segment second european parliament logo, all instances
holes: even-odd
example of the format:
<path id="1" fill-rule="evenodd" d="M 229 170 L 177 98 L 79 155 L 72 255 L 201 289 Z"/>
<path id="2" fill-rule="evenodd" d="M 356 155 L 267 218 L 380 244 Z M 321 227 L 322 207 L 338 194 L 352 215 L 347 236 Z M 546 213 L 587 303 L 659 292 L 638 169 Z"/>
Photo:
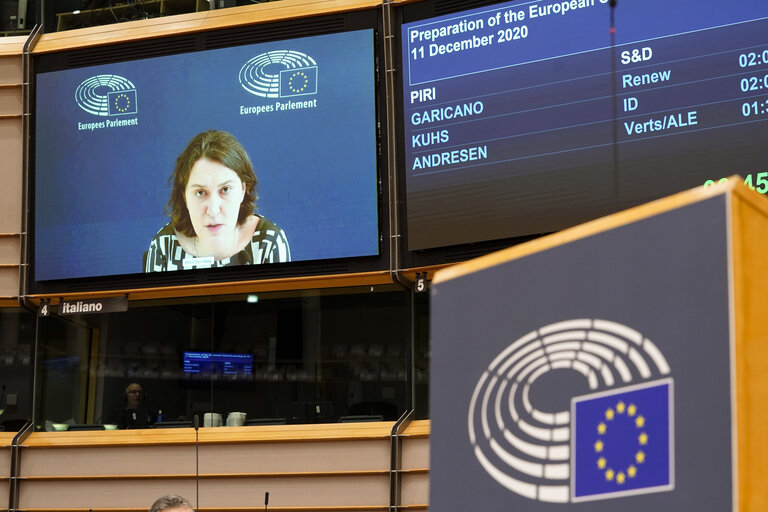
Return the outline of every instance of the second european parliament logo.
<path id="1" fill-rule="evenodd" d="M 131 81 L 121 76 L 110 74 L 92 76 L 80 83 L 75 92 L 75 101 L 80 108 L 89 114 L 106 117 L 133 114 L 138 113 L 137 94 L 135 86 Z"/>
<path id="2" fill-rule="evenodd" d="M 532 500 L 553 503 L 572 503 L 671 490 L 674 486 L 674 454 L 673 381 L 670 368 L 663 354 L 653 342 L 632 328 L 612 321 L 593 319 L 573 319 L 544 326 L 514 341 L 491 362 L 478 381 L 471 398 L 468 414 L 468 434 L 476 458 L 488 475 L 508 490 Z M 531 386 L 551 371 L 571 370 L 582 376 L 591 392 L 571 398 L 570 410 L 557 410 L 532 400 Z"/>
<path id="3" fill-rule="evenodd" d="M 301 52 L 290 50 L 276 50 L 260 54 L 248 60 L 241 68 L 239 74 L 239 82 L 246 91 L 257 96 L 267 98 L 279 98 L 317 94 L 318 69 L 316 61 L 310 56 Z"/>

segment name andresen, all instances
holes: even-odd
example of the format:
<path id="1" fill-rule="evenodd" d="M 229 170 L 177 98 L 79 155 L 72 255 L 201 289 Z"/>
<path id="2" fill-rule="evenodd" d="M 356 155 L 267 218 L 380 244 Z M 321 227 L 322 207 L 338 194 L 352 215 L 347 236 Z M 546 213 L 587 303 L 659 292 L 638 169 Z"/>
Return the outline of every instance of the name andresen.
<path id="1" fill-rule="evenodd" d="M 131 126 L 138 126 L 138 118 L 129 118 L 131 119 L 108 120 L 104 121 L 83 123 L 78 122 L 78 130 L 82 131 L 84 130 L 88 130 L 92 131 L 107 128 Z"/>
<path id="2" fill-rule="evenodd" d="M 267 113 L 279 111 L 308 109 L 308 108 L 317 108 L 317 100 L 316 98 L 312 100 L 298 101 L 284 101 L 286 102 L 277 101 L 273 104 L 268 105 L 248 106 L 240 106 L 240 115 L 259 115 L 263 113 Z"/>

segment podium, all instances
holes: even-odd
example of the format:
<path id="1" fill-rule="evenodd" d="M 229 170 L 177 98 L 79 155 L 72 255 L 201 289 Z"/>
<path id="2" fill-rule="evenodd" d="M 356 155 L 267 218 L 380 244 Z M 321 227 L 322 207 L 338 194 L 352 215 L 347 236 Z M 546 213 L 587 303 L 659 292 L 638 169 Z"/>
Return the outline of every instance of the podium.
<path id="1" fill-rule="evenodd" d="M 755 512 L 768 510 L 768 264 L 768 200 L 733 179 L 716 187 L 694 189 L 439 271 L 433 280 L 431 315 L 431 418 L 430 509 L 437 512 L 453 510 L 514 511 L 716 511 Z"/>

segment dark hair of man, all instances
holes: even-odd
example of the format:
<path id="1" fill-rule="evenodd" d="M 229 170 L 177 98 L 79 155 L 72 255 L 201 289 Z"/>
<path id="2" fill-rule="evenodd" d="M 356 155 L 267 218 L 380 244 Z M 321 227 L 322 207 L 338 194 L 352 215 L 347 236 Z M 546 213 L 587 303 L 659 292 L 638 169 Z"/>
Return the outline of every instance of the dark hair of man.
<path id="1" fill-rule="evenodd" d="M 149 512 L 161 512 L 167 509 L 178 508 L 185 508 L 191 511 L 194 510 L 189 500 L 181 496 L 175 495 L 166 495 L 156 500 L 150 508 Z"/>
<path id="2" fill-rule="evenodd" d="M 172 175 L 169 181 L 172 189 L 170 199 L 166 209 L 175 230 L 189 237 L 196 236 L 185 201 L 185 191 L 188 183 L 192 168 L 198 160 L 204 158 L 221 164 L 235 172 L 246 187 L 245 195 L 240 207 L 237 224 L 241 226 L 254 210 L 254 204 L 257 198 L 257 180 L 250 160 L 244 148 L 234 136 L 224 131 L 209 130 L 195 136 L 178 158 Z"/>

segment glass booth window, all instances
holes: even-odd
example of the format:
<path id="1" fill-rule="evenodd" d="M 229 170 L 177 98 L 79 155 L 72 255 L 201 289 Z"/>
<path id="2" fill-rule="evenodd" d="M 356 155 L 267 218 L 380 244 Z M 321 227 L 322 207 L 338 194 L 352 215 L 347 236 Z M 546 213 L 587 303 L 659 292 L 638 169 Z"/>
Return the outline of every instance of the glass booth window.
<path id="1" fill-rule="evenodd" d="M 0 431 L 18 431 L 27 421 L 31 417 L 32 387 L 32 366 L 31 362 L 34 337 L 35 316 L 25 310 L 17 308 L 1 308 L 0 313 Z"/>
<path id="2" fill-rule="evenodd" d="M 391 285 L 350 289 L 283 292 L 216 297 L 130 302 L 128 312 L 41 319 L 39 386 L 41 392 L 38 423 L 45 430 L 148 428 L 191 426 L 196 414 L 202 426 L 395 420 L 411 405 L 409 374 L 413 312 L 411 294 Z"/>

